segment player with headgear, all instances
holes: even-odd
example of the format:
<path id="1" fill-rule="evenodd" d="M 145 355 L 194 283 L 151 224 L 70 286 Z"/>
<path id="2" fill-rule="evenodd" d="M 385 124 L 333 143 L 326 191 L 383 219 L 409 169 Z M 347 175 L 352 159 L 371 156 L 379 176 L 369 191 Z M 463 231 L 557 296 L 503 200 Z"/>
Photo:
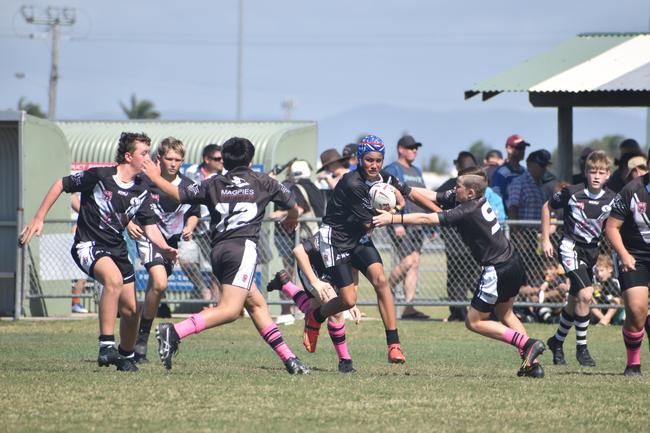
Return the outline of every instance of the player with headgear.
<path id="1" fill-rule="evenodd" d="M 406 359 L 401 348 L 397 325 L 393 296 L 385 275 L 381 257 L 370 236 L 373 229 L 372 219 L 376 212 L 371 203 L 369 192 L 372 185 L 378 182 L 390 183 L 398 193 L 398 202 L 408 198 L 424 208 L 434 211 L 439 209 L 435 204 L 391 175 L 382 170 L 385 151 L 384 143 L 378 136 L 368 135 L 359 142 L 357 153 L 359 164 L 356 170 L 346 173 L 337 184 L 328 203 L 319 233 L 319 250 L 333 286 L 339 289 L 338 296 L 318 307 L 308 311 L 305 317 L 306 327 L 315 330 L 305 336 L 313 341 L 314 346 L 321 325 L 328 317 L 351 308 L 356 304 L 357 296 L 352 267 L 356 268 L 365 275 L 375 290 L 377 296 L 379 309 L 385 329 L 388 349 L 388 362 L 393 363 L 404 363 Z"/>

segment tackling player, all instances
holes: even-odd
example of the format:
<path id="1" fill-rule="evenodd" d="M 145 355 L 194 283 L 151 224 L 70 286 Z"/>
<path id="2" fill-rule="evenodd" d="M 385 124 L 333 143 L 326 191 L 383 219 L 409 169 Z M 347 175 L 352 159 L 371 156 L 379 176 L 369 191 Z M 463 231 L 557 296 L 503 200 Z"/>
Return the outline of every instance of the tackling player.
<path id="1" fill-rule="evenodd" d="M 126 244 L 122 234 L 129 221 L 137 217 L 142 225 L 145 234 L 166 258 L 172 262 L 176 259 L 177 250 L 167 245 L 157 226 L 147 182 L 140 174 L 143 164 L 149 160 L 150 138 L 144 134 L 122 132 L 120 137 L 116 157 L 117 166 L 94 168 L 56 180 L 46 195 L 34 218 L 23 230 L 20 237 L 20 244 L 27 245 L 32 237 L 41 234 L 45 217 L 62 192 L 81 192 L 81 202 L 73 246 L 71 252 L 73 259 L 82 271 L 102 284 L 103 288 L 99 302 L 99 317 L 100 327 L 98 365 L 102 366 L 115 365 L 120 371 L 139 371 L 134 362 L 134 347 L 138 330 L 138 319 L 134 283 L 134 268 L 128 257 Z M 120 315 L 120 345 L 115 348 L 114 328 L 118 311 Z"/>
<path id="2" fill-rule="evenodd" d="M 305 240 L 293 249 L 298 266 L 298 274 L 302 284 L 308 291 L 302 290 L 291 281 L 288 273 L 284 270 L 277 273 L 274 279 L 267 284 L 267 291 L 280 290 L 287 296 L 291 298 L 301 311 L 305 313 L 314 308 L 327 302 L 337 296 L 337 292 L 330 283 L 331 279 L 327 272 L 318 248 L 319 236 L 315 235 L 310 239 Z M 352 358 L 349 353 L 346 340 L 344 314 L 340 312 L 328 318 L 328 331 L 336 352 L 339 358 L 338 370 L 342 373 L 352 373 L 356 372 L 353 366 Z M 320 328 L 313 328 L 306 325 L 303 336 L 303 343 L 307 351 L 311 353 L 316 352 L 316 344 Z M 361 316 L 359 309 L 355 306 L 349 310 L 354 320 L 359 323 Z"/>
<path id="3" fill-rule="evenodd" d="M 585 183 L 568 186 L 556 193 L 543 205 L 541 232 L 544 254 L 552 259 L 554 252 L 554 248 L 550 240 L 550 209 L 562 209 L 564 218 L 563 234 L 558 253 L 565 271 L 571 282 L 567 305 L 563 308 L 556 333 L 546 342 L 553 355 L 553 364 L 566 364 L 563 349 L 563 343 L 572 325 L 576 326 L 576 358 L 582 366 L 596 366 L 589 352 L 587 345 L 587 334 L 590 318 L 590 305 L 594 289 L 592 285 L 594 268 L 598 255 L 598 244 L 602 237 L 604 224 L 610 213 L 615 193 L 604 186 L 610 175 L 611 162 L 604 151 L 596 151 L 589 154 L 585 163 Z"/>
<path id="4" fill-rule="evenodd" d="M 235 137 L 223 143 L 222 154 L 227 174 L 215 176 L 201 183 L 183 187 L 173 185 L 162 178 L 156 166 L 150 161 L 144 165 L 145 173 L 162 191 L 181 203 L 205 204 L 210 212 L 211 252 L 212 271 L 223 286 L 223 295 L 218 305 L 204 310 L 177 324 L 165 323 L 158 325 L 156 330 L 160 357 L 167 369 L 172 368 L 172 357 L 177 351 L 182 339 L 210 328 L 232 322 L 239 318 L 243 307 L 247 310 L 260 334 L 281 359 L 290 374 L 307 374 L 310 370 L 290 350 L 271 317 L 265 300 L 253 281 L 258 258 L 257 245 L 261 225 L 267 204 L 272 201 L 289 210 L 285 224 L 297 226 L 298 210 L 290 191 L 268 175 L 252 171 L 249 167 L 255 152 L 253 144 L 248 139 Z"/>
<path id="5" fill-rule="evenodd" d="M 627 353 L 627 363 L 624 372 L 626 376 L 641 376 L 640 354 L 644 333 L 644 325 L 647 334 L 650 335 L 650 317 L 648 317 L 648 284 L 650 280 L 650 205 L 650 174 L 646 173 L 627 184 L 616 197 L 605 230 L 606 235 L 618 255 L 618 262 L 619 278 L 626 314 L 622 329 L 623 337 Z"/>
<path id="6" fill-rule="evenodd" d="M 494 339 L 502 341 L 517 347 L 523 362 L 517 375 L 540 378 L 544 376 L 543 367 L 534 361 L 545 349 L 544 342 L 529 338 L 524 327 L 512 310 L 513 301 L 526 279 L 523 263 L 502 230 L 495 214 L 483 195 L 488 181 L 480 169 L 472 168 L 459 176 L 454 190 L 437 193 L 437 202 L 450 209 L 441 212 L 428 214 L 420 213 L 397 215 L 382 211 L 372 220 L 376 227 L 380 227 L 392 224 L 425 224 L 447 226 L 456 226 L 463 240 L 468 246 L 473 256 L 483 267 L 482 272 L 466 320 L 466 325 L 469 330 Z M 492 312 L 500 322 L 489 320 Z"/>

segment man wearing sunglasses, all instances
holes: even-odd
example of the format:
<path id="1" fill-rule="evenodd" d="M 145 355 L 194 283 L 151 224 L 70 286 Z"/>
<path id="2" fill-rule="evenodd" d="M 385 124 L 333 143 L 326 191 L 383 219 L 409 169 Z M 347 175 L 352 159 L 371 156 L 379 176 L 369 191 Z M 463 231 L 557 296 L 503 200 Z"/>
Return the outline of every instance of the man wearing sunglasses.
<path id="1" fill-rule="evenodd" d="M 187 168 L 184 175 L 196 183 L 200 183 L 216 175 L 224 174 L 224 168 L 221 145 L 215 144 L 209 144 L 204 147 L 202 154 L 203 162 L 199 164 L 195 164 Z M 209 263 L 210 259 L 209 225 L 206 220 L 210 215 L 206 206 L 201 205 L 201 220 L 195 230 L 194 239 L 198 245 L 201 253 L 201 263 Z M 207 291 L 203 290 L 201 295 L 204 300 L 214 300 L 217 304 L 221 295 L 215 278 L 211 277 L 211 289 Z"/>

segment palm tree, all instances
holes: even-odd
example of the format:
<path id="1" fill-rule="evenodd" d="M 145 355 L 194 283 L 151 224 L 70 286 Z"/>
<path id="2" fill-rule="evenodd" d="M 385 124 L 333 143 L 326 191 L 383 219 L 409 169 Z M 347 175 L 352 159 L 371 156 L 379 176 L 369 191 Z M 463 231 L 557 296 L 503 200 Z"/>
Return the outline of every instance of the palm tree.
<path id="1" fill-rule="evenodd" d="M 42 118 L 46 118 L 47 117 L 38 103 L 27 102 L 25 97 L 20 97 L 18 104 L 18 111 L 25 111 L 27 114 Z"/>
<path id="2" fill-rule="evenodd" d="M 123 102 L 119 102 L 121 108 L 128 119 L 157 119 L 160 117 L 160 113 L 154 110 L 154 103 L 149 100 L 145 99 L 138 101 L 135 94 L 132 94 L 130 100 L 130 107 L 127 107 Z"/>

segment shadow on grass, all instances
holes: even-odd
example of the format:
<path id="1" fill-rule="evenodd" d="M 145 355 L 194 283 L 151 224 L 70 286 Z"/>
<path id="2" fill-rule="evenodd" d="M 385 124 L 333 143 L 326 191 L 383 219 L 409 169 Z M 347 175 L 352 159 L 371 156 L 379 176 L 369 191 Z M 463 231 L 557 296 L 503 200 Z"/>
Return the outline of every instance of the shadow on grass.
<path id="1" fill-rule="evenodd" d="M 558 375 L 559 376 L 578 376 L 609 377 L 607 376 L 613 377 L 620 376 L 624 378 L 623 373 L 619 372 L 615 373 L 611 372 L 601 372 L 579 371 L 572 371 L 558 372 L 556 371 L 551 374 L 554 376 Z"/>

